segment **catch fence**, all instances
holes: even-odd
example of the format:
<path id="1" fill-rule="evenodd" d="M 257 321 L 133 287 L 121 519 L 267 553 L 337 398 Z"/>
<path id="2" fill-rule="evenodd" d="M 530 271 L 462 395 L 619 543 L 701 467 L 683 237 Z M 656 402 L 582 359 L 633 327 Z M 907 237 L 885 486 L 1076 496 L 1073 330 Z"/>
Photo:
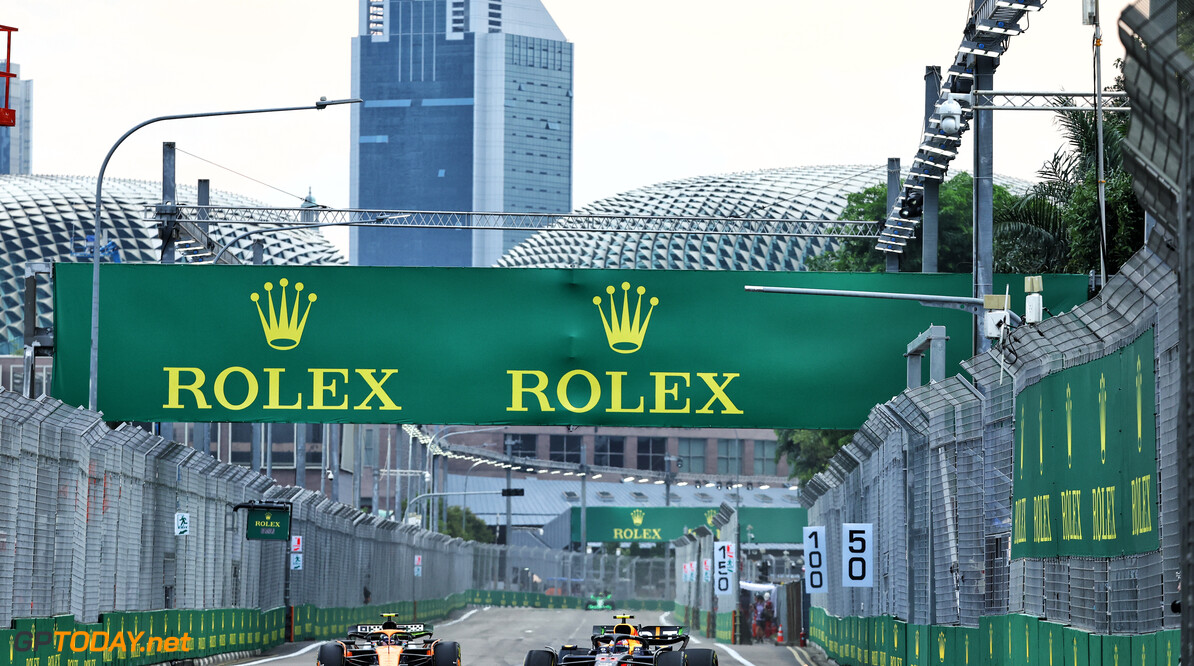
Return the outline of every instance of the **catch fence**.
<path id="1" fill-rule="evenodd" d="M 310 608 L 373 616 L 386 604 L 410 604 L 401 613 L 446 611 L 447 600 L 471 598 L 472 591 L 495 591 L 586 599 L 590 594 L 609 593 L 624 602 L 672 598 L 666 559 L 613 554 L 585 554 L 526 547 L 506 547 L 468 542 L 364 513 L 313 491 L 275 484 L 271 479 L 128 425 L 110 429 L 100 415 L 44 397 L 30 401 L 11 391 L 0 392 L 0 524 L 0 627 L 16 619 L 72 615 L 78 622 L 95 623 L 102 613 L 189 609 L 271 609 L 285 606 L 289 543 L 245 540 L 244 511 L 233 511 L 236 504 L 259 501 L 291 503 L 291 534 L 304 537 L 302 569 L 289 571 L 289 606 Z M 189 516 L 186 534 L 176 534 L 176 513 Z"/>
<path id="2" fill-rule="evenodd" d="M 1034 326 L 1020 328 L 990 351 L 963 363 L 974 381 L 956 377 L 911 389 L 874 408 L 853 441 L 801 490 L 811 524 L 827 526 L 827 563 L 840 562 L 840 525 L 851 521 L 875 524 L 874 588 L 832 586 L 811 598 L 822 622 L 816 630 L 834 655 L 853 661 L 888 621 L 901 632 L 918 627 L 946 641 L 945 625 L 954 625 L 958 637 L 989 643 L 987 633 L 1005 632 L 1005 646 L 1022 630 L 1034 636 L 1057 627 L 1103 636 L 1108 647 L 1124 635 L 1161 637 L 1180 625 L 1181 616 L 1169 610 L 1177 598 L 1183 547 L 1178 448 L 1182 374 L 1179 347 L 1183 318 L 1179 305 L 1178 272 L 1182 217 L 1188 217 L 1192 159 L 1189 140 L 1194 62 L 1180 16 L 1188 15 L 1194 2 L 1133 3 L 1120 18 L 1120 34 L 1129 54 L 1123 71 L 1134 117 L 1123 151 L 1139 197 L 1156 220 L 1145 245 L 1091 301 Z"/>

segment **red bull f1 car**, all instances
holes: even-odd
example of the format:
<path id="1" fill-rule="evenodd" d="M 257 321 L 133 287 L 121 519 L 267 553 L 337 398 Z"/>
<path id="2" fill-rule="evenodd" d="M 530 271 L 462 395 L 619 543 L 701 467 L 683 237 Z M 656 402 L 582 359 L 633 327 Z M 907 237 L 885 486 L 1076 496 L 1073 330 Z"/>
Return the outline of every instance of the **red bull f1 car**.
<path id="1" fill-rule="evenodd" d="M 431 631 L 423 624 L 398 624 L 393 621 L 393 614 L 383 614 L 385 621 L 380 624 L 356 625 L 349 627 L 346 638 L 328 641 L 319 648 L 316 666 L 461 666 L 460 649 L 458 642 L 433 639 Z"/>
<path id="2" fill-rule="evenodd" d="M 529 651 L 524 661 L 524 666 L 717 666 L 718 660 L 715 652 L 710 649 L 687 648 L 690 638 L 683 626 L 669 625 L 632 625 L 626 622 L 634 617 L 630 615 L 615 615 L 616 625 L 594 625 L 590 646 L 564 645 L 558 650 L 546 649 Z"/>

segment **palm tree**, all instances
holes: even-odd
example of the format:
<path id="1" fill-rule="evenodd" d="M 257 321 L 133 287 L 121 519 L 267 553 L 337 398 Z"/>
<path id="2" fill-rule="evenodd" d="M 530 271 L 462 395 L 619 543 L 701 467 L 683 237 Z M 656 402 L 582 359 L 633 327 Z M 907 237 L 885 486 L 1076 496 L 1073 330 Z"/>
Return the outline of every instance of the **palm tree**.
<path id="1" fill-rule="evenodd" d="M 1095 111 L 1059 111 L 1056 119 L 1067 143 L 1037 172 L 1042 180 L 1011 206 L 997 208 L 994 233 L 996 270 L 1004 272 L 1070 272 L 1083 273 L 1099 268 L 1102 241 L 1098 203 L 1098 135 Z M 1112 273 L 1143 245 L 1143 212 L 1132 190 L 1130 177 L 1123 168 L 1121 145 L 1128 129 L 1129 119 L 1125 113 L 1106 113 L 1103 125 L 1103 145 L 1107 240 L 1107 268 Z M 1052 100 L 1057 106 L 1073 106 L 1072 98 L 1060 97 Z M 1111 89 L 1120 88 L 1122 84 L 1118 81 Z"/>

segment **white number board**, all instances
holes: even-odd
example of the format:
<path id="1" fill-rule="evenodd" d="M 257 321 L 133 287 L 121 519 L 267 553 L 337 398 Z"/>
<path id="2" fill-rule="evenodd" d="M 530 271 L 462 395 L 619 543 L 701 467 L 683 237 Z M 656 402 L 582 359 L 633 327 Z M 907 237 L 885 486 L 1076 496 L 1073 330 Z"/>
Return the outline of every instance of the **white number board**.
<path id="1" fill-rule="evenodd" d="M 826 561 L 826 531 L 824 526 L 805 526 L 803 530 L 803 537 L 805 566 L 804 577 L 806 594 L 827 592 L 826 585 L 827 572 Z"/>
<path id="2" fill-rule="evenodd" d="M 735 595 L 734 584 L 734 575 L 737 569 L 736 563 L 737 555 L 734 543 L 726 541 L 715 541 L 714 546 L 714 562 L 715 566 L 714 585 L 715 595 Z"/>
<path id="3" fill-rule="evenodd" d="M 873 587 L 872 547 L 873 523 L 844 523 L 842 527 L 842 587 Z"/>

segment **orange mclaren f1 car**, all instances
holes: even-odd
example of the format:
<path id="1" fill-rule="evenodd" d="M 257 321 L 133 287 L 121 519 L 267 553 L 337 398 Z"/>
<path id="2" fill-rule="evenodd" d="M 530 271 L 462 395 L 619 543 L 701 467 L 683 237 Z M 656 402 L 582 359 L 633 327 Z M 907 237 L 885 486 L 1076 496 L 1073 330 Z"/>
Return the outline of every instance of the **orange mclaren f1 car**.
<path id="1" fill-rule="evenodd" d="M 393 614 L 383 614 L 385 620 L 382 624 L 354 625 L 349 628 L 346 638 L 326 642 L 319 649 L 316 666 L 461 666 L 460 649 L 458 642 L 435 640 L 424 624 L 398 624 L 393 621 Z"/>

